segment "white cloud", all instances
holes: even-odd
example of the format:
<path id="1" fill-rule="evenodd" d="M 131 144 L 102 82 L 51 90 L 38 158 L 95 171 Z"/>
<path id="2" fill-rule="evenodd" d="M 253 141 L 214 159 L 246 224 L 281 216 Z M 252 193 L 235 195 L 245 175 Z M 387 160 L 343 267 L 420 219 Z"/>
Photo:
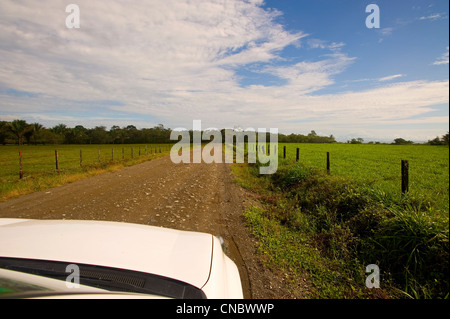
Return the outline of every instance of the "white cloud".
<path id="1" fill-rule="evenodd" d="M 332 42 L 330 43 L 326 41 L 318 39 L 308 39 L 307 42 L 310 48 L 317 49 L 315 48 L 324 49 L 335 51 L 338 51 L 343 47 L 345 46 L 345 43 L 341 42 L 337 43 L 338 42 Z"/>
<path id="2" fill-rule="evenodd" d="M 388 81 L 398 78 L 405 76 L 402 74 L 395 74 L 397 75 L 393 75 L 380 78 L 377 80 L 382 82 L 384 81 Z"/>
<path id="3" fill-rule="evenodd" d="M 333 133 L 352 126 L 406 120 L 410 117 L 427 114 L 435 104 L 448 103 L 448 81 L 385 83 L 371 90 L 322 95 L 316 93 L 335 82 L 334 77 L 343 72 L 356 60 L 343 52 L 344 43 L 313 39 L 308 42 L 309 48 L 319 48 L 330 52 L 314 59 L 291 63 L 282 59 L 280 52 L 288 46 L 301 47 L 308 34 L 301 32 L 289 32 L 276 22 L 281 12 L 262 9 L 262 0 L 242 1 L 203 0 L 187 1 L 172 0 L 158 1 L 77 1 L 81 14 L 81 29 L 69 29 L 65 27 L 65 1 L 59 0 L 41 2 L 2 0 L 0 4 L 0 116 L 10 118 L 17 114 L 52 123 L 60 119 L 68 124 L 78 121 L 88 126 L 126 123 L 129 119 L 144 126 L 146 120 L 163 123 L 171 127 L 191 127 L 193 119 L 201 119 L 206 127 L 228 127 L 236 124 L 245 127 L 276 127 L 294 131 L 316 129 Z M 240 66 L 257 65 L 259 74 L 274 76 L 284 80 L 285 84 L 276 86 L 253 85 L 241 87 L 237 71 Z M 398 74 L 379 79 L 384 82 L 403 76 Z M 19 93 L 6 92 L 9 88 Z"/>
<path id="4" fill-rule="evenodd" d="M 437 20 L 442 18 L 442 15 L 439 13 L 434 13 L 436 14 L 431 14 L 427 16 L 422 16 L 417 19 L 419 20 Z"/>
<path id="5" fill-rule="evenodd" d="M 448 45 L 446 49 L 447 51 L 432 64 L 434 65 L 438 65 L 449 64 L 449 47 Z"/>
<path id="6" fill-rule="evenodd" d="M 394 29 L 395 28 L 389 27 L 385 28 L 382 28 L 380 31 L 380 33 L 384 36 L 386 36 L 391 35 Z"/>
<path id="7" fill-rule="evenodd" d="M 394 28 L 390 27 L 385 27 L 387 28 L 383 28 L 379 29 L 378 33 L 382 35 L 381 36 L 378 41 L 378 43 L 382 43 L 383 42 L 385 37 L 391 36 L 394 30 Z"/>
<path id="8" fill-rule="evenodd" d="M 269 67 L 265 69 L 267 72 L 289 81 L 287 87 L 298 95 L 302 95 L 316 91 L 334 83 L 332 76 L 341 72 L 355 60 L 342 53 L 335 53 L 324 56 L 324 59 L 317 62 L 301 62 L 286 67 L 280 66 Z"/>

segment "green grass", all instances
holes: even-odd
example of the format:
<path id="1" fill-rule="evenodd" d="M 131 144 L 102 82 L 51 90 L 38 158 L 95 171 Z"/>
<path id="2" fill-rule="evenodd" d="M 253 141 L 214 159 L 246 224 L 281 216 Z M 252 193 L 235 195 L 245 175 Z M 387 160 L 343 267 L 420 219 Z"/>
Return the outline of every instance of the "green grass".
<path id="1" fill-rule="evenodd" d="M 431 197 L 445 211 L 449 211 L 449 146 L 411 145 L 343 144 L 288 144 L 279 143 L 279 156 L 282 157 L 283 146 L 286 146 L 288 161 L 295 161 L 296 155 L 296 148 L 299 148 L 300 163 L 308 167 L 314 167 L 326 170 L 326 153 L 330 152 L 331 174 L 336 175 L 350 177 L 356 182 L 370 187 L 388 196 L 398 199 L 401 194 L 401 160 L 409 160 L 409 183 L 410 195 L 424 201 Z"/>
<path id="2" fill-rule="evenodd" d="M 448 147 L 373 145 L 333 145 L 292 144 L 287 146 L 287 160 L 280 159 L 278 171 L 272 175 L 258 175 L 258 165 L 235 164 L 232 168 L 237 180 L 240 185 L 260 194 L 261 208 L 253 207 L 244 213 L 251 230 L 259 240 L 261 255 L 268 265 L 289 273 L 294 278 L 308 276 L 313 287 L 312 298 L 447 298 L 449 289 L 448 262 L 449 253 L 448 230 L 449 217 L 448 206 Z M 381 289 L 369 289 L 365 287 L 365 267 L 369 264 L 377 264 L 381 271 Z M 408 194 L 402 197 L 400 193 L 400 159 L 409 159 L 412 183 Z M 331 153 L 331 174 L 326 174 L 326 151 Z M 295 162 L 295 150 L 298 146 L 301 150 L 300 163 Z"/>
<path id="3" fill-rule="evenodd" d="M 0 176 L 0 200 L 4 201 L 10 198 L 68 183 L 90 176 L 132 165 L 168 154 L 170 150 L 170 145 L 157 144 L 141 145 L 44 145 L 0 146 L 0 161 L 1 165 Z M 19 151 L 22 155 L 23 177 L 20 180 L 19 167 Z M 56 167 L 55 150 L 58 150 L 58 171 Z M 80 165 L 80 149 L 82 153 L 82 162 Z"/>

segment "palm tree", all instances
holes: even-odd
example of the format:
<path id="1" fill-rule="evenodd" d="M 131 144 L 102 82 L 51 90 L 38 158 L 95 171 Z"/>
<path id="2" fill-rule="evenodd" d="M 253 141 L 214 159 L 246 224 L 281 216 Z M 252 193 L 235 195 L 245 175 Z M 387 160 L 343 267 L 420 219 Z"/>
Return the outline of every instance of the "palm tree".
<path id="1" fill-rule="evenodd" d="M 57 134 L 64 136 L 64 135 L 68 129 L 66 125 L 64 124 L 59 124 L 57 125 L 52 128 L 51 127 L 51 131 Z"/>
<path id="2" fill-rule="evenodd" d="M 37 142 L 36 139 L 39 132 L 44 128 L 42 124 L 38 123 L 33 123 L 31 124 L 33 131 L 33 137 L 34 143 L 36 146 Z"/>
<path id="3" fill-rule="evenodd" d="M 10 131 L 14 134 L 15 134 L 18 139 L 18 144 L 21 145 L 23 144 L 23 138 L 25 134 L 33 129 L 33 127 L 27 123 L 26 122 L 25 120 L 14 120 L 10 123 L 9 127 Z"/>

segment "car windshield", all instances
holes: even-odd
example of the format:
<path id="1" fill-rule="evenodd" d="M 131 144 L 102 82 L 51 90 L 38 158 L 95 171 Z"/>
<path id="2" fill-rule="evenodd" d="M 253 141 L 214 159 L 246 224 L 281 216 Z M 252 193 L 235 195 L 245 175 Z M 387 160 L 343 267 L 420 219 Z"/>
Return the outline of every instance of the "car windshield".
<path id="1" fill-rule="evenodd" d="M 173 279 L 148 273 L 123 269 L 76 263 L 79 269 L 79 284 L 116 292 L 127 292 L 140 293 L 180 299 L 205 299 L 206 297 L 202 290 L 187 283 Z M 0 268 L 22 272 L 66 281 L 71 273 L 66 271 L 66 267 L 71 264 L 66 262 L 15 258 L 8 258 L 0 257 Z M 33 285 L 17 286 L 19 284 L 7 279 L 1 279 L 0 284 L 0 293 L 14 293 L 28 291 L 42 290 L 42 288 Z"/>
<path id="2" fill-rule="evenodd" d="M 49 291 L 47 288 L 36 285 L 29 283 L 13 279 L 0 277 L 0 297 L 5 296 L 11 294 L 18 294 L 23 293 L 36 292 Z"/>

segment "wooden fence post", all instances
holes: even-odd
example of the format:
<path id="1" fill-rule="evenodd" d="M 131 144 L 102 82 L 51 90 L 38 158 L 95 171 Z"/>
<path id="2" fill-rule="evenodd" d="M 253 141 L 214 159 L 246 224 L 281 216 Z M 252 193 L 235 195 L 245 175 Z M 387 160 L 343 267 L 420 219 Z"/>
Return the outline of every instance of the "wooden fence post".
<path id="1" fill-rule="evenodd" d="M 58 152 L 59 151 L 55 150 L 55 158 L 56 166 L 56 170 L 59 171 L 59 161 Z"/>
<path id="2" fill-rule="evenodd" d="M 98 162 L 101 163 L 100 150 L 99 148 L 98 151 Z"/>
<path id="3" fill-rule="evenodd" d="M 299 160 L 299 148 L 297 148 L 296 151 L 296 162 L 300 161 Z"/>
<path id="4" fill-rule="evenodd" d="M 283 146 L 283 157 L 285 160 L 286 156 L 286 146 Z"/>
<path id="5" fill-rule="evenodd" d="M 330 154 L 331 153 L 327 152 L 327 173 L 330 174 Z"/>
<path id="6" fill-rule="evenodd" d="M 122 146 L 122 160 L 124 160 L 124 155 L 125 157 L 124 153 L 124 149 Z"/>
<path id="7" fill-rule="evenodd" d="M 401 177 L 402 181 L 401 188 L 402 195 L 405 195 L 409 190 L 409 164 L 407 160 L 401 160 Z"/>
<path id="8" fill-rule="evenodd" d="M 23 177 L 23 168 L 22 157 L 22 153 L 23 152 L 19 151 L 19 175 L 21 180 Z"/>

